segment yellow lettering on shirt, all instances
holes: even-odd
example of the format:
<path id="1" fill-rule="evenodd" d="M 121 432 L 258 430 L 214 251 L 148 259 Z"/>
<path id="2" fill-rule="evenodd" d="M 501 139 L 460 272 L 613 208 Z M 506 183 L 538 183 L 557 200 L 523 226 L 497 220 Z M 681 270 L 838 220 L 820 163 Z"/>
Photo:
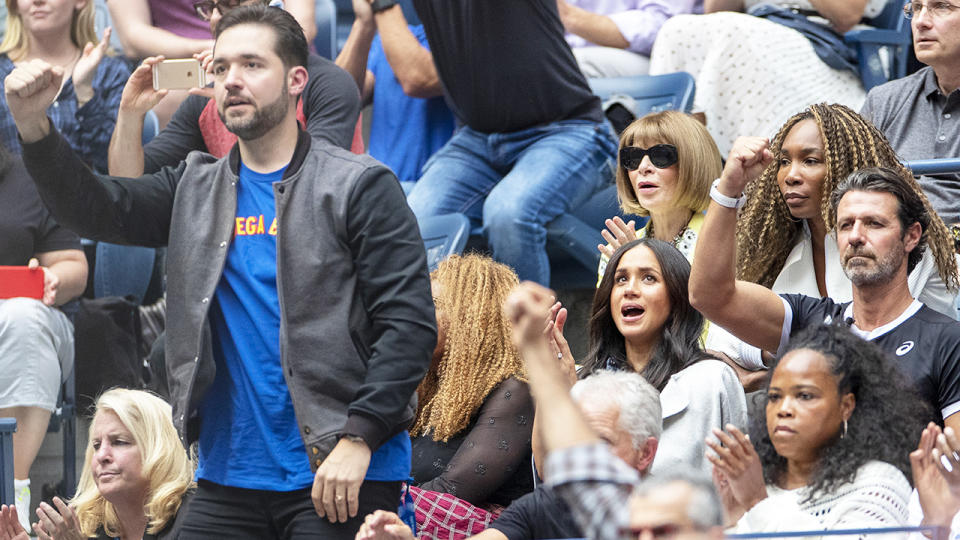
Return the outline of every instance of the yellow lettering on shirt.
<path id="1" fill-rule="evenodd" d="M 269 235 L 276 236 L 277 234 L 277 225 L 276 218 L 274 218 L 268 232 Z"/>
<path id="2" fill-rule="evenodd" d="M 242 236 L 246 234 L 244 226 L 244 218 L 240 217 L 236 217 L 236 221 L 235 236 Z"/>

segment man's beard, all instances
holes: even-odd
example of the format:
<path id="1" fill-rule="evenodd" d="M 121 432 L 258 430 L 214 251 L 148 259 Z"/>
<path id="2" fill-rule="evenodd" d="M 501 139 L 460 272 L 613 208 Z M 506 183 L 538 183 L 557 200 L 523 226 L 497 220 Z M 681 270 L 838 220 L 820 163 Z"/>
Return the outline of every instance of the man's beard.
<path id="1" fill-rule="evenodd" d="M 261 108 L 254 106 L 254 112 L 252 116 L 241 118 L 228 118 L 218 106 L 218 113 L 227 130 L 234 134 L 240 139 L 247 141 L 258 139 L 264 135 L 283 121 L 287 113 L 288 104 L 287 99 L 287 86 L 285 81 L 281 95 L 274 101 Z"/>
<path id="2" fill-rule="evenodd" d="M 857 250 L 848 249 L 843 261 L 843 271 L 850 281 L 857 287 L 872 286 L 889 282 L 897 272 L 907 255 L 903 253 L 903 241 L 893 248 L 887 255 L 881 258 L 877 258 L 875 253 Z M 855 256 L 866 256 L 874 260 L 873 268 L 864 265 L 863 263 L 851 266 L 849 260 Z"/>

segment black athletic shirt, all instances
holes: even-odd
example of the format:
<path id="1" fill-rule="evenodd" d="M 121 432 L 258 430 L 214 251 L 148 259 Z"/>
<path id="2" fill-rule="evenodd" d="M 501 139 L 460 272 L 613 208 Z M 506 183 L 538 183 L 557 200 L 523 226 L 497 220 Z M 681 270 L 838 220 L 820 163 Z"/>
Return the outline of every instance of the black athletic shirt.
<path id="1" fill-rule="evenodd" d="M 572 513 L 561 497 L 550 487 L 542 484 L 531 492 L 511 503 L 489 527 L 501 532 L 510 540 L 538 540 L 576 538 L 582 538 L 584 535 L 574 519 Z"/>
<path id="2" fill-rule="evenodd" d="M 923 305 L 919 301 L 915 301 L 898 319 L 870 332 L 864 332 L 852 325 L 851 331 L 867 340 L 872 341 L 889 353 L 898 367 L 914 384 L 919 394 L 931 407 L 935 414 L 935 420 L 942 425 L 944 418 L 960 410 L 960 323 Z M 792 335 L 812 324 L 829 324 L 835 321 L 843 321 L 849 323 L 852 319 L 852 303 L 838 303 L 828 298 L 819 299 L 803 295 L 789 294 L 781 296 L 785 303 L 784 331 Z M 785 344 L 786 340 L 782 340 L 781 349 Z"/>
<path id="3" fill-rule="evenodd" d="M 599 99 L 592 94 L 564 37 L 564 30 L 558 14 L 556 0 L 414 0 L 414 5 L 423 24 L 439 75 L 446 91 L 448 102 L 460 121 L 473 129 L 484 133 L 511 132 L 561 120 L 580 119 L 604 122 Z"/>

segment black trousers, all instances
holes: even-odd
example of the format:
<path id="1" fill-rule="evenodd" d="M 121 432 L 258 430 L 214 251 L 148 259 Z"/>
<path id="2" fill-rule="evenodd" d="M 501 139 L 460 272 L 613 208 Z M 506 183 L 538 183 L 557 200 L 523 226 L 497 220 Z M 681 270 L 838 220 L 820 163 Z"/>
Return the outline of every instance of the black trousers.
<path id="1" fill-rule="evenodd" d="M 318 516 L 311 500 L 310 488 L 289 492 L 255 490 L 223 486 L 200 479 L 179 534 L 179 540 L 246 539 L 254 540 L 333 539 L 353 540 L 367 514 L 379 509 L 397 512 L 400 500 L 401 482 L 364 481 L 359 492 L 359 509 L 357 516 L 344 523 L 332 523 Z"/>

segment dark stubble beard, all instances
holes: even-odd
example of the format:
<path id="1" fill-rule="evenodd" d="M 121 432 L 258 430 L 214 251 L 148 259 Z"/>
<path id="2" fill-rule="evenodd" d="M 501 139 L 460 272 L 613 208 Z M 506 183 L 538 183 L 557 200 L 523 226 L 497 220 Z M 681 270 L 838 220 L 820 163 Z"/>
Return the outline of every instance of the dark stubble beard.
<path id="1" fill-rule="evenodd" d="M 844 273 L 856 287 L 872 286 L 889 282 L 894 276 L 907 255 L 903 253 L 903 248 L 904 244 L 902 241 L 883 258 L 874 258 L 874 267 L 870 269 L 861 265 L 850 267 L 849 261 L 846 261 L 843 266 Z"/>
<path id="2" fill-rule="evenodd" d="M 282 92 L 276 100 L 261 108 L 255 108 L 253 115 L 248 118 L 227 118 L 222 110 L 218 106 L 218 113 L 227 130 L 234 134 L 240 139 L 247 141 L 258 139 L 282 122 L 286 116 L 288 105 L 287 97 L 288 89 L 286 82 L 284 81 Z"/>

